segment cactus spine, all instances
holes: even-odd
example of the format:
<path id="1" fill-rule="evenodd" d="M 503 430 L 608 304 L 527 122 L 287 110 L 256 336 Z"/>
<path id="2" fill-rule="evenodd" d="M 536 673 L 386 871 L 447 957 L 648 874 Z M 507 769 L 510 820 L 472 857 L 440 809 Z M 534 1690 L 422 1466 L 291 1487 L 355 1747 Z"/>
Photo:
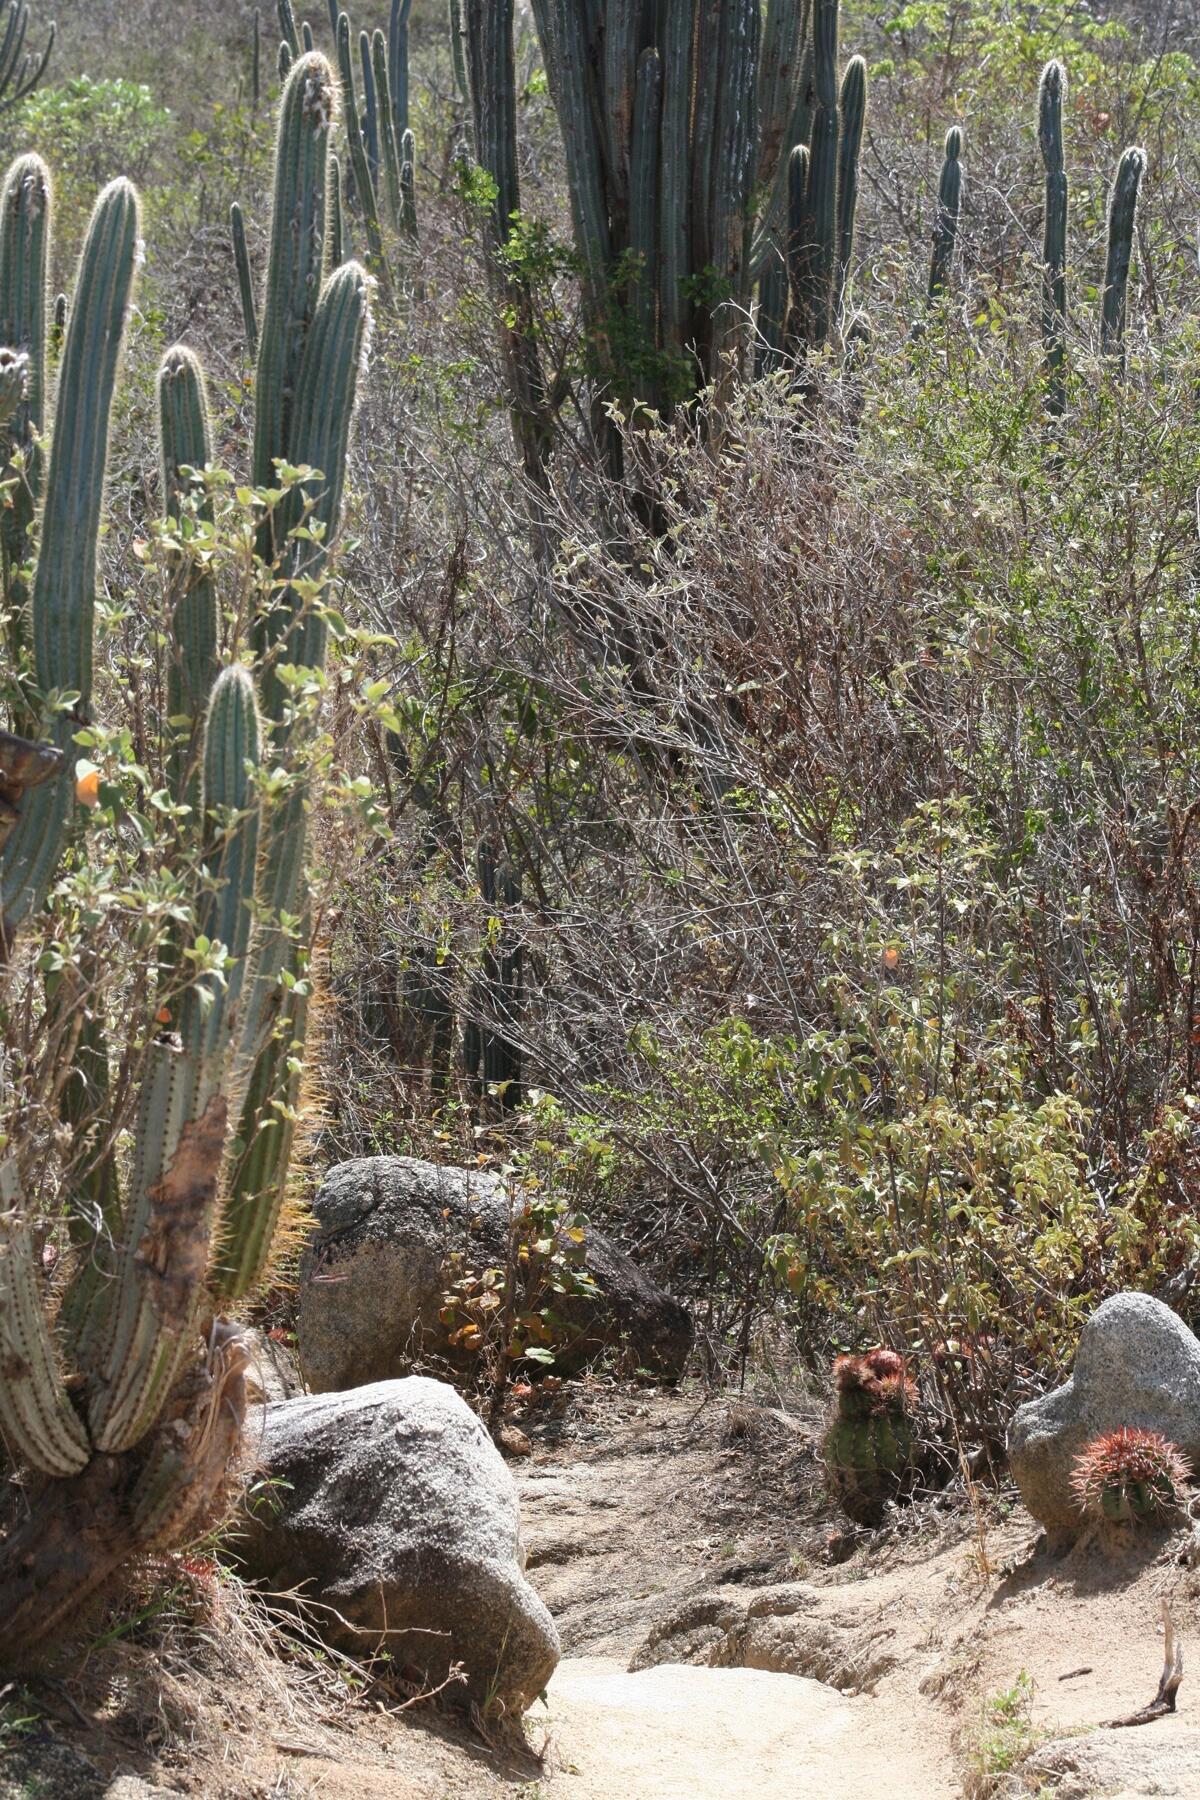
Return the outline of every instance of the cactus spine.
<path id="1" fill-rule="evenodd" d="M 158 381 L 164 508 L 173 530 L 168 749 L 178 797 L 194 801 L 179 823 L 199 867 L 191 915 L 196 944 L 222 945 L 221 972 L 169 983 L 169 1026 L 149 1044 L 126 1194 L 110 1162 L 97 1208 L 71 1225 L 77 1263 L 56 1321 L 50 1319 L 23 1201 L 20 1142 L 0 1158 L 0 1353 L 10 1374 L 0 1386 L 0 1422 L 13 1453 L 50 1480 L 37 1510 L 0 1545 L 0 1657 L 14 1658 L 61 1624 L 131 1556 L 176 1542 L 195 1528 L 220 1492 L 243 1418 L 246 1352 L 235 1328 L 218 1316 L 199 1341 L 198 1324 L 259 1279 L 277 1216 L 290 1133 L 263 1129 L 289 1108 L 303 1035 L 303 1005 L 279 978 L 296 954 L 290 922 L 304 915 L 304 781 L 294 773 L 284 800 L 264 807 L 257 772 L 269 749 L 254 680 L 243 665 L 218 669 L 217 602 L 207 570 L 190 560 L 185 515 L 206 516 L 206 490 L 189 475 L 211 459 L 201 371 L 189 351 L 176 347 L 165 356 Z M 298 60 L 281 103 L 271 260 L 266 279 L 254 453 L 273 483 L 276 458 L 321 472 L 279 504 L 276 528 L 259 535 L 281 597 L 254 637 L 261 651 L 280 646 L 290 662 L 321 665 L 325 628 L 310 598 L 337 533 L 350 428 L 367 324 L 367 275 L 349 262 L 322 283 L 326 180 L 334 74 L 321 56 Z M 3 847 L 6 943 L 44 897 L 63 848 L 73 780 L 66 753 L 90 697 L 92 601 L 109 413 L 137 258 L 137 200 L 128 183 L 116 182 L 99 197 L 81 260 L 62 364 L 30 612 L 38 697 L 77 691 L 75 718 L 46 707 L 44 728 L 59 750 L 0 739 L 4 770 L 21 773 L 17 820 Z M 100 1019 L 83 1025 L 67 1123 L 106 1105 L 107 1065 Z M 267 659 L 259 663 L 272 762 L 287 769 L 294 750 Z M 271 1143 L 267 1157 L 229 1156 L 229 1118 L 238 1116 L 242 1146 Z M 163 971 L 185 968 L 181 942 L 167 944 Z M 303 515 L 315 539 L 291 535 Z M 65 1353 L 73 1366 L 69 1385 L 58 1372 Z M 52 1478 L 74 1478 L 61 1494 Z"/>
<path id="2" fill-rule="evenodd" d="M 1044 227 L 1042 261 L 1042 331 L 1047 387 L 1046 412 L 1052 419 L 1061 416 L 1065 408 L 1066 306 L 1066 267 L 1068 203 L 1068 179 L 1065 168 L 1063 136 L 1063 110 L 1067 85 L 1066 69 L 1055 60 L 1047 63 L 1040 80 L 1038 137 L 1045 169 Z"/>
<path id="3" fill-rule="evenodd" d="M 1113 182 L 1108 215 L 1106 263 L 1102 299 L 1102 348 L 1105 354 L 1123 359 L 1128 282 L 1140 185 L 1146 164 L 1145 152 L 1137 147 L 1129 147 L 1122 153 Z"/>
<path id="4" fill-rule="evenodd" d="M 945 292 L 948 284 L 956 246 L 962 194 L 962 131 L 956 126 L 949 129 L 945 137 L 944 157 L 938 187 L 927 297 L 932 301 Z"/>

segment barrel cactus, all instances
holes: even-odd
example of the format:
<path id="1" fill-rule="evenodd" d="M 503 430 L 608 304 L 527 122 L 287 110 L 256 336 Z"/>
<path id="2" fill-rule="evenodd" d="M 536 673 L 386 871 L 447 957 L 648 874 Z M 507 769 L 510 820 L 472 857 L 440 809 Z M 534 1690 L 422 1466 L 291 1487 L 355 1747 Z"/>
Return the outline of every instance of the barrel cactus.
<path id="1" fill-rule="evenodd" d="M 1192 1475 L 1191 1465 L 1175 1445 L 1159 1433 L 1136 1427 L 1125 1427 L 1094 1437 L 1077 1456 L 1072 1473 L 1072 1489 L 1082 1512 L 1093 1518 L 1114 1521 L 1142 1521 L 1175 1511 L 1183 1503 L 1185 1488 Z"/>
<path id="2" fill-rule="evenodd" d="M 118 1044 L 111 1066 L 143 1070 L 130 1158 L 85 1156 L 68 1217 L 70 1245 L 62 1280 L 46 1281 L 28 1147 L 11 1124 L 17 1103 L 5 1093 L 0 1172 L 0 1422 L 8 1448 L 38 1485 L 38 1503 L 0 1545 L 0 1660 L 18 1664 L 77 1618 L 80 1607 L 134 1557 L 183 1542 L 220 1509 L 244 1418 L 247 1345 L 226 1311 L 262 1275 L 287 1168 L 289 1089 L 302 1052 L 303 1018 L 295 978 L 306 899 L 304 776 L 275 661 L 319 669 L 325 650 L 323 615 L 313 603 L 338 526 L 349 436 L 368 320 L 368 276 L 352 262 L 329 273 L 327 172 L 337 84 L 324 56 L 296 58 L 281 103 L 271 240 L 258 357 L 254 462 L 256 487 L 272 486 L 280 463 L 303 472 L 259 525 L 257 549 L 270 608 L 222 665 L 219 601 L 207 561 L 187 556 L 188 533 L 171 531 L 170 657 L 161 762 L 175 788 L 180 890 L 190 899 L 159 953 L 154 1017 L 144 1051 Z M 35 924 L 83 827 L 76 800 L 94 801 L 96 776 L 79 774 L 74 738 L 92 717 L 94 592 L 111 408 L 140 254 L 138 195 L 120 179 L 99 196 L 83 249 L 63 348 L 26 620 L 33 729 L 0 737 L 0 959 L 19 980 L 20 933 Z M 202 372 L 193 354 L 178 346 L 165 355 L 158 384 L 164 510 L 169 519 L 208 506 L 201 470 L 212 459 Z M 64 1127 L 77 1122 L 80 1091 L 102 1114 L 110 1084 L 104 1013 L 75 966 L 54 977 L 46 1004 L 75 1027 L 62 1031 Z M 0 239 L 0 321 L 20 316 L 22 273 Z M 21 352 L 33 372 L 45 366 L 46 307 L 32 307 Z M 259 773 L 267 759 L 291 779 L 268 797 Z M 39 192 L 40 171 L 26 158 L 21 179 Z"/>
<path id="3" fill-rule="evenodd" d="M 914 1420 L 917 1397 L 915 1384 L 908 1375 L 904 1358 L 895 1350 L 879 1348 L 860 1356 L 839 1356 L 834 1365 L 835 1406 L 823 1444 L 825 1467 L 834 1492 L 849 1517 L 859 1524 L 874 1525 L 881 1523 L 887 1503 L 910 1493 L 921 1470 L 921 1452 Z"/>

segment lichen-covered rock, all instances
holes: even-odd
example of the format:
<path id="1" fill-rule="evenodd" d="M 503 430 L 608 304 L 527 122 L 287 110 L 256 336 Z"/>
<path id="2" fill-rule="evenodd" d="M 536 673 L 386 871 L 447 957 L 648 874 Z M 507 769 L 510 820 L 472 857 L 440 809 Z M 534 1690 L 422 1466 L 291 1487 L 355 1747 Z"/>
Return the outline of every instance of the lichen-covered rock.
<path id="1" fill-rule="evenodd" d="M 1018 1408 L 1009 1430 L 1008 1457 L 1025 1505 L 1059 1547 L 1068 1542 L 1084 1521 L 1070 1484 L 1075 1457 L 1094 1436 L 1128 1425 L 1162 1433 L 1200 1469 L 1200 1341 L 1168 1306 L 1148 1295 L 1123 1292 L 1102 1303 L 1082 1331 L 1073 1374 L 1064 1385 Z"/>
<path id="2" fill-rule="evenodd" d="M 558 1638 L 550 1615 L 524 1577 L 516 1490 L 511 1475 L 480 1422 L 451 1386 L 415 1376 L 338 1393 L 274 1403 L 261 1409 L 253 1499 L 233 1547 L 247 1574 L 276 1592 L 298 1591 L 323 1605 L 316 1622 L 329 1640 L 363 1657 L 386 1647 L 396 1664 L 436 1683 L 456 1661 L 464 1666 L 475 1701 L 509 1713 L 523 1711 L 544 1688 L 559 1658 Z"/>
<path id="3" fill-rule="evenodd" d="M 503 1182 L 493 1174 L 436 1165 L 406 1156 L 349 1160 L 330 1169 L 312 1205 L 318 1228 L 301 1261 L 297 1345 L 302 1374 L 313 1392 L 328 1392 L 405 1375 L 421 1351 L 446 1350 L 445 1330 L 439 1321 L 448 1259 L 458 1251 L 469 1268 L 505 1263 L 510 1211 Z M 573 1298 L 561 1304 L 569 1328 L 566 1343 L 555 1355 L 559 1369 L 576 1368 L 608 1348 L 625 1352 L 631 1363 L 669 1381 L 682 1374 L 693 1344 L 691 1316 L 601 1233 L 589 1228 L 584 1248 L 587 1267 L 599 1291 L 595 1299 Z"/>

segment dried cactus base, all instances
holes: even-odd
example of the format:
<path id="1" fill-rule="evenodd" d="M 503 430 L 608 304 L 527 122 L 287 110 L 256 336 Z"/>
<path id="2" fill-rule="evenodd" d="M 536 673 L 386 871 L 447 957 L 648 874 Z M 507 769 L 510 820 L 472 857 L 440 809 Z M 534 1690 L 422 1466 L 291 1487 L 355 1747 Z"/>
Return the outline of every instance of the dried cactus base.
<path id="1" fill-rule="evenodd" d="M 148 1447 L 127 1454 L 96 1454 L 79 1475 L 28 1495 L 27 1516 L 0 1544 L 0 1673 L 28 1668 L 85 1619 L 90 1606 L 139 1556 L 184 1546 L 208 1529 L 225 1510 L 245 1416 L 248 1351 L 242 1335 L 219 1323 L 211 1337 L 208 1355 L 199 1359 L 181 1385 L 171 1418 L 156 1432 Z"/>

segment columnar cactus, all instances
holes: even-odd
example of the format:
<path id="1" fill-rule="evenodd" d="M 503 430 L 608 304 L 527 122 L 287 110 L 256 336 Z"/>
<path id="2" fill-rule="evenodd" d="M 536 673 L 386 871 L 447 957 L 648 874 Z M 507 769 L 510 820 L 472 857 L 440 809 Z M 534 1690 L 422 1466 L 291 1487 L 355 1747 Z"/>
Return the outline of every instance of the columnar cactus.
<path id="1" fill-rule="evenodd" d="M 921 1456 L 913 1421 L 916 1404 L 916 1387 L 906 1372 L 904 1358 L 894 1350 L 876 1349 L 860 1357 L 840 1356 L 834 1365 L 835 1409 L 824 1439 L 825 1466 L 834 1491 L 847 1514 L 858 1523 L 872 1525 L 881 1522 L 886 1504 L 910 1492 L 920 1472 Z"/>
<path id="2" fill-rule="evenodd" d="M 24 358 L 24 392 L 0 428 L 6 474 L 14 483 L 0 517 L 0 551 L 2 555 L 2 598 L 10 653 L 18 670 L 29 639 L 28 594 L 24 570 L 30 554 L 32 528 L 41 493 L 43 455 L 39 439 L 44 428 L 48 339 L 47 277 L 50 227 L 50 190 L 48 173 L 40 159 L 32 155 L 19 158 L 10 168 L 0 198 L 0 343 Z"/>
<path id="3" fill-rule="evenodd" d="M 543 483 L 547 430 L 547 408 L 539 353 L 532 321 L 532 301 L 527 281 L 502 258 L 521 206 L 517 154 L 515 67 L 513 59 L 513 0 L 458 0 L 465 44 L 476 160 L 491 178 L 495 194 L 486 219 L 485 240 L 491 283 L 496 297 L 513 432 L 526 474 L 537 486 Z M 652 196 L 643 201 L 643 212 L 654 209 Z M 651 268 L 645 271 L 646 282 L 654 280 Z"/>
<path id="4" fill-rule="evenodd" d="M 814 72 L 816 103 L 813 117 L 801 225 L 793 246 L 798 268 L 793 287 L 798 311 L 797 334 L 806 344 L 819 345 L 828 337 L 832 322 L 834 273 L 837 257 L 837 188 L 839 129 L 837 66 L 838 38 L 838 0 L 813 0 Z"/>
<path id="5" fill-rule="evenodd" d="M 956 246 L 962 191 L 962 167 L 961 158 L 963 143 L 961 129 L 956 126 L 949 129 L 945 137 L 944 156 L 938 187 L 927 297 L 932 301 L 944 292 L 948 284 Z"/>
<path id="6" fill-rule="evenodd" d="M 837 186 L 837 256 L 835 282 L 835 314 L 840 318 L 852 255 L 859 182 L 859 166 L 866 115 L 866 65 L 862 56 L 854 56 L 848 64 L 843 76 L 840 97 L 840 127 Z"/>
<path id="7" fill-rule="evenodd" d="M 1063 111 L 1068 82 L 1063 65 L 1053 60 L 1046 65 L 1040 80 L 1038 138 L 1045 168 L 1044 230 L 1042 260 L 1042 332 L 1047 380 L 1046 412 L 1053 418 L 1061 416 L 1065 408 L 1066 272 L 1068 205 L 1068 179 L 1065 168 L 1063 140 Z"/>
<path id="8" fill-rule="evenodd" d="M 296 749 L 273 671 L 273 651 L 295 666 L 321 666 L 326 628 L 312 597 L 338 530 L 350 426 L 367 325 L 368 277 L 352 262 L 328 273 L 326 170 L 337 94 L 330 64 L 311 52 L 296 59 L 281 104 L 271 248 L 262 313 L 254 454 L 256 486 L 275 486 L 277 463 L 315 471 L 264 520 L 257 541 L 272 609 L 254 625 L 258 683 L 240 662 L 220 668 L 217 599 L 207 564 L 189 559 L 187 531 L 173 530 L 166 756 L 182 807 L 176 830 L 193 835 L 184 866 L 197 868 L 190 943 L 221 947 L 220 962 L 186 980 L 188 938 L 167 944 L 162 969 L 171 976 L 147 1056 L 126 1183 L 109 1158 L 71 1224 L 76 1266 L 57 1311 L 48 1302 L 23 1188 L 23 1145 L 10 1137 L 0 1163 L 0 1423 L 11 1453 L 47 1480 L 37 1510 L 0 1545 L 0 1659 L 15 1661 L 64 1623 L 131 1556 L 182 1541 L 220 1497 L 244 1414 L 245 1345 L 221 1311 L 260 1279 L 278 1212 L 290 1139 L 287 1101 L 303 1039 L 303 1002 L 286 976 L 300 954 L 294 923 L 306 914 L 304 780 L 294 768 L 284 800 L 262 800 L 261 763 L 288 769 Z M 61 368 L 30 607 L 32 673 L 42 717 L 41 745 L 0 736 L 0 808 L 16 814 L 0 851 L 4 950 L 43 905 L 74 827 L 71 740 L 90 710 L 95 565 L 112 396 L 138 256 L 136 194 L 119 181 L 100 195 L 82 254 Z M 211 456 L 201 369 L 180 346 L 166 355 L 158 378 L 164 513 L 209 510 L 203 471 Z M 89 1017 L 71 1042 L 77 1065 L 63 1122 L 79 1116 L 81 1089 L 102 1109 L 108 1092 L 102 1021 Z M 76 693 L 68 711 L 54 697 Z"/>
<path id="9" fill-rule="evenodd" d="M 230 210 L 231 240 L 237 276 L 247 356 L 252 360 L 257 357 L 258 339 L 258 324 L 252 276 L 242 211 L 238 202 L 232 202 Z"/>
<path id="10" fill-rule="evenodd" d="M 568 0 L 534 0 L 534 14 L 565 149 L 575 242 L 582 269 L 598 372 L 625 398 L 647 400 L 665 410 L 740 361 L 754 283 L 777 245 L 786 197 L 786 163 L 789 150 L 807 131 L 806 4 L 798 0 L 729 0 L 680 0 L 652 9 L 632 0 L 603 0 L 589 8 Z M 836 254 L 837 110 L 836 0 L 815 0 L 823 16 L 821 97 L 829 113 L 822 134 L 832 140 L 827 174 L 828 234 L 813 286 L 828 273 L 827 317 L 832 305 Z"/>
<path id="11" fill-rule="evenodd" d="M 1102 348 L 1107 355 L 1123 357 L 1128 282 L 1140 185 L 1146 164 L 1145 152 L 1137 147 L 1128 147 L 1120 158 L 1111 191 L 1108 218 L 1106 263 L 1102 296 Z"/>
<path id="12" fill-rule="evenodd" d="M 57 27 L 52 23 L 42 51 L 26 49 L 30 17 L 30 7 L 26 0 L 8 0 L 0 42 L 0 111 L 7 110 L 36 89 L 45 74 L 56 39 Z"/>

